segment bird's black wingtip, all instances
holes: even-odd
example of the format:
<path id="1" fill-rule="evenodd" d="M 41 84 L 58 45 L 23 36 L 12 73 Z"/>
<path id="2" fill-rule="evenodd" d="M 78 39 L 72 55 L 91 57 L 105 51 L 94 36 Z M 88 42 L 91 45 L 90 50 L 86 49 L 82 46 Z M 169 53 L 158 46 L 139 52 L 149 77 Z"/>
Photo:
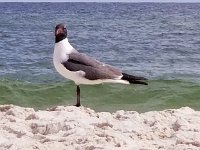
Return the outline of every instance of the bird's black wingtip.
<path id="1" fill-rule="evenodd" d="M 130 80 L 132 81 L 128 81 L 132 84 L 137 84 L 148 85 L 148 83 L 143 81 L 135 80 Z"/>
<path id="2" fill-rule="evenodd" d="M 129 81 L 129 83 L 134 84 L 139 84 L 148 85 L 148 83 L 144 81 L 147 81 L 148 79 L 144 77 L 139 76 L 135 76 L 124 73 L 121 74 L 123 75 L 121 79 Z"/>

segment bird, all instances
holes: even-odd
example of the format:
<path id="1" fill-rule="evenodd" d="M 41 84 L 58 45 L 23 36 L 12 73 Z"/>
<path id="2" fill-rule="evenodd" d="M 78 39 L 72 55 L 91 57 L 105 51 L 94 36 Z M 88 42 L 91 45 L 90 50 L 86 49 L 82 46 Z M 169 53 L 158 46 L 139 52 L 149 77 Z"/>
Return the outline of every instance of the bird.
<path id="1" fill-rule="evenodd" d="M 77 107 L 81 106 L 80 99 L 80 85 L 84 84 L 88 85 L 92 85 L 106 83 L 111 83 L 132 84 L 139 84 L 148 85 L 147 81 L 146 83 L 147 78 L 138 76 L 134 76 L 123 72 L 119 69 L 113 66 L 104 63 L 99 61 L 94 58 L 83 53 L 78 52 L 70 43 L 69 43 L 67 34 L 68 35 L 66 26 L 63 24 L 57 24 L 55 28 L 55 41 L 53 57 L 53 63 L 55 67 L 55 68 L 59 74 L 68 79 L 74 81 L 74 82 L 76 86 L 76 98 L 77 100 L 75 105 L 73 105 Z"/>

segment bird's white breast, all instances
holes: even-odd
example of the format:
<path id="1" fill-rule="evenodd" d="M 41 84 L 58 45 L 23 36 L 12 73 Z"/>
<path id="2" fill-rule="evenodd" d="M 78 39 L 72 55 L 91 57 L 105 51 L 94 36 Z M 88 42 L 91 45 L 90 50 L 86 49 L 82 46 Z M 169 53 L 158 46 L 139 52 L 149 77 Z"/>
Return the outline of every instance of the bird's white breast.
<path id="1" fill-rule="evenodd" d="M 53 62 L 56 69 L 60 74 L 66 78 L 71 79 L 71 81 L 74 75 L 74 73 L 68 70 L 63 66 L 62 62 L 63 62 L 67 61 L 69 57 L 67 56 L 71 53 L 76 51 L 71 45 L 68 41 L 67 37 L 66 39 L 63 40 L 57 43 L 55 43 L 53 59 Z"/>

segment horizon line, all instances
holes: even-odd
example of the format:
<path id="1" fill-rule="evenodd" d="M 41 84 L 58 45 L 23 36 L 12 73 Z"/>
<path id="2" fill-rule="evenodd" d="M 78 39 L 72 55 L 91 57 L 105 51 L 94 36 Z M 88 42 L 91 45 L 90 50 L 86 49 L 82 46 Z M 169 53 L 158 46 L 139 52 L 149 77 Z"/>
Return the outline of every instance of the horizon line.
<path id="1" fill-rule="evenodd" d="M 0 1 L 0 3 L 181 3 L 179 4 L 184 3 L 182 4 L 187 3 L 200 3 L 200 2 L 191 1 L 183 2 L 168 2 L 166 1 L 167 2 L 160 1 L 162 2 L 145 1 L 140 2 L 138 1 L 133 2 L 129 1 L 101 1 L 103 2 L 97 1 Z"/>

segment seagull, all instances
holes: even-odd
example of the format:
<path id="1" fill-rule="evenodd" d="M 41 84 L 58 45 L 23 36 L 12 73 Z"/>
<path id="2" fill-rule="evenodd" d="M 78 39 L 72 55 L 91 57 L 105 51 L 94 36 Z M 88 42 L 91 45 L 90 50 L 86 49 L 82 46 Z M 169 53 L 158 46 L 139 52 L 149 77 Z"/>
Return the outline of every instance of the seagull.
<path id="1" fill-rule="evenodd" d="M 119 69 L 107 64 L 101 62 L 83 53 L 79 53 L 69 42 L 67 36 L 67 30 L 64 24 L 58 24 L 55 28 L 55 44 L 53 58 L 53 63 L 58 73 L 64 77 L 71 80 L 76 84 L 77 88 L 76 92 L 77 96 L 77 102 L 75 106 L 79 107 L 80 105 L 81 107 L 80 100 L 80 87 L 78 87 L 82 84 L 92 85 L 106 83 L 111 83 L 132 84 L 140 84 L 147 85 L 147 83 L 143 80 L 147 80 L 146 78 L 142 77 L 135 76 L 124 73 Z"/>

